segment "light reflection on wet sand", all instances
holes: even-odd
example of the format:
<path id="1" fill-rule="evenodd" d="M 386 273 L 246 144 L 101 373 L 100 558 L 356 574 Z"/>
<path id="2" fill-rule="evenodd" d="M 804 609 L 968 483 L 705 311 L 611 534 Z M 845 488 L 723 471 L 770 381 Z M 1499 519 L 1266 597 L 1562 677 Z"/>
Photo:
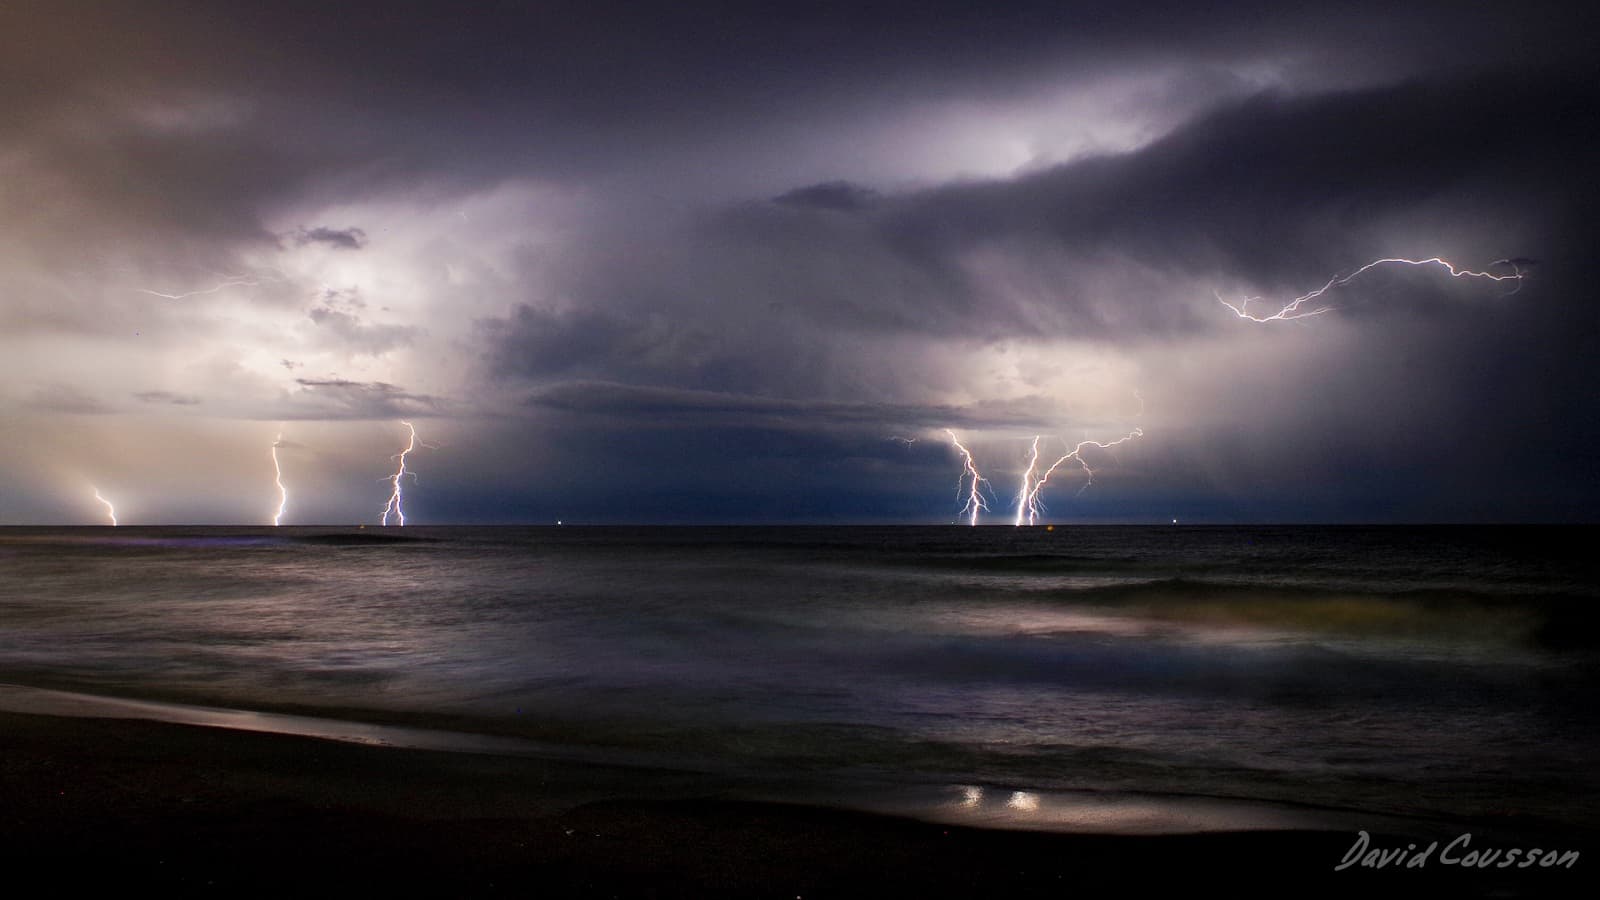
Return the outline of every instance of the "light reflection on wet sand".
<path id="1" fill-rule="evenodd" d="M 913 817 L 942 824 L 995 829 L 1079 833 L 1144 835 L 1281 830 L 1343 830 L 1357 820 L 1348 813 L 1252 801 L 1219 798 L 1090 791 L 1045 791 L 971 785 L 960 785 L 909 791 L 864 792 L 848 804 L 862 810 Z M 1371 828 L 1377 816 L 1356 817 Z"/>
<path id="2" fill-rule="evenodd" d="M 989 789 L 979 786 L 877 786 L 848 789 L 836 784 L 824 789 L 796 788 L 785 793 L 762 789 L 749 792 L 751 798 L 846 808 L 946 824 L 1014 830 L 1132 834 L 1173 834 L 1211 831 L 1306 830 L 1332 827 L 1332 819 L 1253 802 L 1111 794 Z M 376 747 L 543 758 L 573 758 L 571 751 L 520 738 L 104 696 L 0 683 L 0 712 L 91 718 L 128 719 L 315 738 Z M 718 790 L 734 795 L 745 794 L 736 785 L 719 779 Z M 589 758 L 597 764 L 616 764 L 625 760 Z"/>

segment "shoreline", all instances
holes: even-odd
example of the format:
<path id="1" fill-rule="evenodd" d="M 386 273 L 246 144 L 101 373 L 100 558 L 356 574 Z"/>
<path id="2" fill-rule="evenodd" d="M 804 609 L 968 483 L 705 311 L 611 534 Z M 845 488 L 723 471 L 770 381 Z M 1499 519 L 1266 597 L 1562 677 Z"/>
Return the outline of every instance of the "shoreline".
<path id="1" fill-rule="evenodd" d="M 243 893 L 291 888 L 436 890 L 464 897 L 518 891 L 529 896 L 839 896 L 872 892 L 934 896 L 1046 896 L 1167 885 L 1174 876 L 1250 895 L 1448 892 L 1462 896 L 1536 896 L 1582 890 L 1600 857 L 1574 832 L 1564 847 L 1584 852 L 1573 869 L 1334 869 L 1351 848 L 1355 832 L 1278 830 L 1142 836 L 985 829 L 849 810 L 746 799 L 690 773 L 653 772 L 560 760 L 373 746 L 307 737 L 136 720 L 0 712 L 0 856 L 14 873 L 47 878 L 62 887 L 151 887 Z M 1387 846 L 1407 839 L 1377 834 L 1372 845 Z"/>
<path id="2" fill-rule="evenodd" d="M 1352 817 L 1351 812 L 1228 797 L 1166 794 L 1133 791 L 1041 790 L 1022 785 L 910 784 L 854 779 L 846 785 L 834 780 L 772 779 L 721 773 L 707 760 L 553 744 L 532 738 L 358 719 L 225 707 L 39 687 L 0 681 L 0 712 L 73 718 L 125 720 L 317 739 L 372 747 L 520 758 L 633 771 L 643 777 L 685 777 L 742 800 L 837 809 L 912 819 L 928 823 L 1004 830 L 1133 835 L 1185 834 L 1230 831 L 1327 831 L 1380 820 L 1377 816 Z"/>
<path id="3" fill-rule="evenodd" d="M 527 737 L 343 717 L 225 707 L 41 687 L 0 681 L 0 712 L 72 718 L 127 720 L 314 739 L 379 748 L 537 760 L 541 762 L 630 772 L 639 778 L 663 780 L 683 779 L 732 799 L 875 814 L 939 825 L 1010 831 L 1111 835 L 1178 835 L 1222 832 L 1404 830 L 1436 824 L 1432 820 L 1238 797 L 1125 790 L 1048 790 L 1022 785 L 885 782 L 881 780 L 780 777 L 727 773 L 708 760 L 660 753 L 631 753 L 615 749 L 555 744 Z"/>

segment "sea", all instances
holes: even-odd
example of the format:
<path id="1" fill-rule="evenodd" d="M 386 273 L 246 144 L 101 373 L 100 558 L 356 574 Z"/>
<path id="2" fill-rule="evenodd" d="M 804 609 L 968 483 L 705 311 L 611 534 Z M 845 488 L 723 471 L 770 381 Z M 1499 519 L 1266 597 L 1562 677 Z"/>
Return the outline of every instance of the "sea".
<path id="1" fill-rule="evenodd" d="M 1592 527 L 384 527 L 0 528 L 0 709 L 148 718 L 476 753 L 542 756 L 699 777 L 706 789 L 1002 827 L 1140 832 L 1269 827 L 1364 827 L 1377 821 L 1529 823 L 1556 828 L 1600 829 L 1600 558 Z"/>

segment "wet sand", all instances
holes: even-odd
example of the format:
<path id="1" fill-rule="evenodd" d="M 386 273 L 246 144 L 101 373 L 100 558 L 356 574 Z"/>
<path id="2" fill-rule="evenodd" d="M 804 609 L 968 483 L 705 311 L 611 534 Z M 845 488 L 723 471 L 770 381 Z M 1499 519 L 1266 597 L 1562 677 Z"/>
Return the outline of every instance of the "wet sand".
<path id="1" fill-rule="evenodd" d="M 305 737 L 143 721 L 0 713 L 0 857 L 8 874 L 59 890 L 140 888 L 210 894 L 376 891 L 453 896 L 564 897 L 1103 896 L 1114 891 L 1191 890 L 1213 885 L 1234 896 L 1582 896 L 1600 856 L 1569 835 L 1552 842 L 1585 852 L 1574 869 L 1471 870 L 1435 865 L 1420 870 L 1333 870 L 1356 837 L 1350 832 L 1278 831 L 1137 837 L 983 830 L 839 810 L 736 799 L 689 775 L 528 758 L 363 746 Z"/>

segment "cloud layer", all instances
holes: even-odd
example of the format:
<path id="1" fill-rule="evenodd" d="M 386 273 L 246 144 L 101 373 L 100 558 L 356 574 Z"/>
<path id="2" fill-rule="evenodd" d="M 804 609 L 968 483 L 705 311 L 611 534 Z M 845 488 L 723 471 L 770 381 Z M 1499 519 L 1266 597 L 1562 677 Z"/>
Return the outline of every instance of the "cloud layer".
<path id="1" fill-rule="evenodd" d="M 1061 520 L 1369 521 L 1590 520 L 1598 493 L 1587 448 L 1599 437 L 1588 343 L 1600 324 L 1590 297 L 1596 79 L 1584 23 L 1537 3 L 1512 10 L 1349 4 L 1333 9 L 1147 7 L 1110 16 L 1100 6 L 865 3 L 837 13 L 799 4 L 448 9 L 440 4 L 150 4 L 14 5 L 0 14 L 0 203 L 29 212 L 0 223 L 0 411 L 28 434 L 0 465 L 0 522 L 93 521 L 78 483 L 155 485 L 143 521 L 259 520 L 250 449 L 284 431 L 290 473 L 326 485 L 310 515 L 341 522 L 375 510 L 398 418 L 443 439 L 414 498 L 418 521 L 951 521 L 957 467 L 943 429 L 962 433 L 1005 495 L 1036 433 L 1061 442 L 1145 435 L 1100 457 L 1094 489 L 1047 499 Z M 1435 267 L 1381 267 L 1329 292 L 1330 314 L 1296 322 L 1246 323 L 1218 301 L 1257 297 L 1266 310 L 1377 257 L 1445 258 L 1477 270 L 1517 257 L 1521 283 L 1452 278 Z"/>

